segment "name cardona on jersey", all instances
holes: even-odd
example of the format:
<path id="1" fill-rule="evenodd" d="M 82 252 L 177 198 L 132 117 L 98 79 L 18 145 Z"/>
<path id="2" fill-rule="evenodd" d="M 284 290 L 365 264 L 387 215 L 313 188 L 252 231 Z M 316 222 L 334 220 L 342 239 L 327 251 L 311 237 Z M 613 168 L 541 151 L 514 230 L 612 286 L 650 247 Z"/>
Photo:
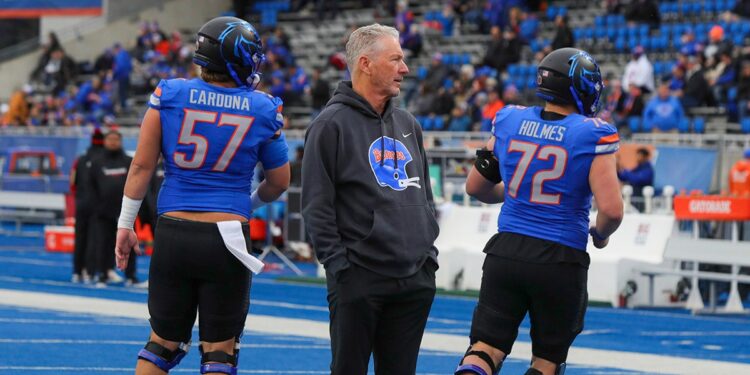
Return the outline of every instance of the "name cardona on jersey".
<path id="1" fill-rule="evenodd" d="M 189 103 L 193 104 L 204 105 L 229 109 L 240 110 L 246 111 L 250 109 L 249 100 L 247 97 L 235 95 L 231 95 L 196 89 L 190 89 Z"/>

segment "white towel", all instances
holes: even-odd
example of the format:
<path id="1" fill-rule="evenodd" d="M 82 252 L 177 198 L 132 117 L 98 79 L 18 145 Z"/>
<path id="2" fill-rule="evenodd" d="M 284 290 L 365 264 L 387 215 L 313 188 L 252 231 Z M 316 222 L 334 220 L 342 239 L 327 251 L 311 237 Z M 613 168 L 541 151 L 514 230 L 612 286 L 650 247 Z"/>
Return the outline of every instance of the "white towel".
<path id="1" fill-rule="evenodd" d="M 255 274 L 259 274 L 262 270 L 264 266 L 264 263 L 249 253 L 247 250 L 241 223 L 236 220 L 231 221 L 224 221 L 216 223 L 225 244 L 228 250 L 250 270 Z"/>

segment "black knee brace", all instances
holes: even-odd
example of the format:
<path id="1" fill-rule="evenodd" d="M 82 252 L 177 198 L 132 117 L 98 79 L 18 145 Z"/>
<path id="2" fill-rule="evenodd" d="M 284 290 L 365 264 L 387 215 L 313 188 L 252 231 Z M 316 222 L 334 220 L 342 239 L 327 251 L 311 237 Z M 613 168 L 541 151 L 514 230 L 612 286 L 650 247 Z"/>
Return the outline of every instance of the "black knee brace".
<path id="1" fill-rule="evenodd" d="M 483 375 L 497 375 L 501 369 L 503 361 L 501 360 L 496 367 L 493 360 L 490 355 L 483 351 L 477 351 L 471 350 L 470 346 L 460 363 L 455 372 L 454 375 L 468 374 Z M 485 362 L 486 362 L 491 371 L 491 374 L 487 374 L 481 367 L 474 365 L 470 364 L 464 365 L 463 361 L 466 357 L 471 355 L 477 356 Z"/>
<path id="2" fill-rule="evenodd" d="M 163 371 L 167 373 L 183 359 L 189 350 L 190 343 L 181 343 L 179 347 L 174 351 L 170 350 L 155 342 L 149 341 L 144 348 L 139 351 L 138 358 L 148 361 L 155 365 Z"/>
<path id="3" fill-rule="evenodd" d="M 239 336 L 235 340 L 234 354 L 229 354 L 225 352 L 221 351 L 204 352 L 202 346 L 199 346 L 201 357 L 201 364 L 200 373 L 203 374 L 214 372 L 222 373 L 230 375 L 237 375 L 237 366 L 239 351 Z"/>

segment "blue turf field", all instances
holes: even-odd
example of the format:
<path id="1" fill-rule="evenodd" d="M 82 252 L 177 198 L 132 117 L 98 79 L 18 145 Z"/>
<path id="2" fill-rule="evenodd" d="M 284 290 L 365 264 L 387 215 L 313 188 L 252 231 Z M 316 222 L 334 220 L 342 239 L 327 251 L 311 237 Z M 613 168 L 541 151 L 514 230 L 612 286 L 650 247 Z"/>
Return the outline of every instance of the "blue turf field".
<path id="1" fill-rule="evenodd" d="M 135 355 L 144 342 L 149 330 L 147 320 L 97 315 L 67 313 L 46 309 L 19 307 L 12 302 L 0 299 L 0 374 L 126 374 L 131 373 L 135 363 Z M 586 318 L 586 329 L 575 342 L 575 347 L 608 350 L 614 353 L 629 352 L 665 355 L 687 358 L 735 362 L 750 364 L 750 319 L 746 317 L 696 317 L 680 311 L 637 311 L 602 308 L 589 308 Z M 7 250 L 0 250 L 0 290 L 39 292 L 142 303 L 146 301 L 146 290 L 115 285 L 104 289 L 97 289 L 90 285 L 70 283 L 70 255 L 30 250 Z M 327 340 L 310 336 L 303 332 L 298 335 L 272 335 L 255 332 L 251 329 L 245 333 L 242 347 L 240 373 L 275 374 L 325 374 L 330 358 Z M 251 293 L 251 314 L 323 322 L 328 322 L 324 287 L 277 282 L 273 273 L 255 278 Z M 426 332 L 467 336 L 475 300 L 469 298 L 439 297 L 434 302 Z M 423 350 L 420 357 L 418 374 L 450 374 L 461 355 L 456 352 Z M 626 370 L 612 366 L 587 366 L 570 364 L 567 374 L 642 374 L 651 372 Z M 199 363 L 197 351 L 193 349 L 174 372 L 195 373 Z M 527 364 L 526 359 L 510 358 L 503 367 L 503 374 L 524 373 Z M 147 278 L 148 257 L 139 259 L 139 276 Z M 528 342 L 528 322 L 524 322 L 519 337 L 519 342 Z"/>

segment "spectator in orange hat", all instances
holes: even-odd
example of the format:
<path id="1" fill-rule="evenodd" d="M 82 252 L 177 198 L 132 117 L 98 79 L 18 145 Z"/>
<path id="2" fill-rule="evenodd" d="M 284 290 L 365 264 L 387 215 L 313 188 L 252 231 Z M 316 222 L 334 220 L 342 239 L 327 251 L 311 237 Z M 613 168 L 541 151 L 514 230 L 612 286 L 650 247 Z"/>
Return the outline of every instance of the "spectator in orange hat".
<path id="1" fill-rule="evenodd" d="M 708 36 L 709 42 L 704 51 L 704 55 L 706 59 L 706 68 L 713 68 L 718 61 L 718 56 L 721 51 L 732 51 L 733 45 L 729 39 L 725 39 L 724 30 L 721 25 L 714 25 L 709 31 Z"/>

